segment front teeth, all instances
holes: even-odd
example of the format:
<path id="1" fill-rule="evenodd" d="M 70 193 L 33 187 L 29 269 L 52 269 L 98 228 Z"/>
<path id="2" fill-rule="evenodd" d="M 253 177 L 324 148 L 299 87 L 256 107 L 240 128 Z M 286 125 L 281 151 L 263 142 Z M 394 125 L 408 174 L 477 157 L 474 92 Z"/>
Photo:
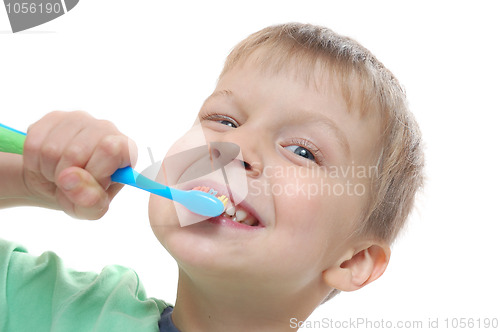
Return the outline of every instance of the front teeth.
<path id="1" fill-rule="evenodd" d="M 243 210 L 239 210 L 237 211 L 236 212 L 236 221 L 239 222 L 240 222 L 246 219 L 247 215 L 247 213 Z"/>
<path id="2" fill-rule="evenodd" d="M 231 218 L 235 222 L 236 222 L 252 226 L 258 225 L 258 222 L 255 217 L 251 216 L 249 217 L 247 212 L 243 210 L 236 210 L 235 206 L 228 202 L 229 198 L 224 195 L 217 196 L 218 192 L 211 188 L 199 186 L 192 189 L 193 190 L 197 190 L 205 192 L 216 197 L 223 202 L 224 205 L 226 206 L 225 215 Z"/>
<path id="3" fill-rule="evenodd" d="M 232 205 L 231 205 L 226 209 L 225 213 L 230 216 L 231 216 L 231 217 L 235 215 L 236 211 L 235 207 Z"/>
<path id="4" fill-rule="evenodd" d="M 225 214 L 229 217 L 235 222 L 241 223 L 249 226 L 253 226 L 257 223 L 256 222 L 255 218 L 249 216 L 247 212 L 243 210 L 237 210 L 236 207 L 231 204 L 226 208 Z"/>

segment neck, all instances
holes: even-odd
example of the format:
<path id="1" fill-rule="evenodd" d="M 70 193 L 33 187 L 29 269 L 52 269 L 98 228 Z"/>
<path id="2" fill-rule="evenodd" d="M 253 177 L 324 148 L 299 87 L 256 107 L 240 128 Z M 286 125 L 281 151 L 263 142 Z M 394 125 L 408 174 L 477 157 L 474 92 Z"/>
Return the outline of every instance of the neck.
<path id="1" fill-rule="evenodd" d="M 306 289 L 298 293 L 288 292 L 285 296 L 274 289 L 262 287 L 254 288 L 250 287 L 243 281 L 232 284 L 231 281 L 220 277 L 206 276 L 194 279 L 181 269 L 179 276 L 179 281 L 176 305 L 173 312 L 173 322 L 182 331 L 293 331 L 298 329 L 290 327 L 292 318 L 302 321 L 307 318 L 318 303 L 307 303 L 304 299 L 311 298 L 310 293 L 306 295 Z"/>

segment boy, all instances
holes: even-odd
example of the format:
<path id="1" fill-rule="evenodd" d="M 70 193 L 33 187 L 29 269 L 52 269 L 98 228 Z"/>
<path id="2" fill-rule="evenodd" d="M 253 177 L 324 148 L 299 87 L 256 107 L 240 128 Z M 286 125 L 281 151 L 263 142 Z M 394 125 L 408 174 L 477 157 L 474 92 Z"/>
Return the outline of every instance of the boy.
<path id="1" fill-rule="evenodd" d="M 201 128 L 207 142 L 231 142 L 240 146 L 248 185 L 246 198 L 219 217 L 180 228 L 173 202 L 151 195 L 149 210 L 150 223 L 157 238 L 179 264 L 178 294 L 174 310 L 157 299 L 147 299 L 139 283 L 129 270 L 115 267 L 105 269 L 100 275 L 80 274 L 61 269 L 59 260 L 51 255 L 37 261 L 8 243 L 2 243 L 2 284 L 0 327 L 8 331 L 30 325 L 30 319 L 43 322 L 43 329 L 90 331 L 156 330 L 159 319 L 161 331 L 286 331 L 297 329 L 291 320 L 304 321 L 316 307 L 340 291 L 354 291 L 375 280 L 384 272 L 390 257 L 390 246 L 411 210 L 415 194 L 422 183 L 423 160 L 419 130 L 407 108 L 404 93 L 393 75 L 365 49 L 355 42 L 321 27 L 294 23 L 265 28 L 242 41 L 229 55 L 214 92 L 202 106 L 195 131 Z M 1 206 L 32 204 L 59 209 L 76 217 L 94 219 L 101 217 L 120 188 L 118 184 L 111 184 L 110 176 L 116 169 L 134 163 L 127 138 L 109 123 L 95 120 L 85 114 L 52 113 L 31 127 L 25 145 L 25 159 L 5 154 L 1 156 L 2 173 Z M 32 274 L 53 271 L 42 281 L 51 286 L 47 292 L 36 290 L 44 284 Z M 193 132 L 189 132 L 171 150 L 182 151 Z M 179 176 L 167 175 L 169 185 L 181 182 Z M 27 289 L 35 292 L 40 303 L 35 307 Z M 215 190 L 227 191 L 223 183 L 210 183 Z M 193 180 L 189 186 L 204 185 Z"/>

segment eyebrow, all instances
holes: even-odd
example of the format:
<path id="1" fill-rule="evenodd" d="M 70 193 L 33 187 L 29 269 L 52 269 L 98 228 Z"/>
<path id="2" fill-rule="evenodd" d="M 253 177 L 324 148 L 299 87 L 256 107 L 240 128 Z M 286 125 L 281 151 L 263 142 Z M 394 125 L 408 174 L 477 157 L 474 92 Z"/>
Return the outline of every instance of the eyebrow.
<path id="1" fill-rule="evenodd" d="M 233 96 L 233 92 L 229 90 L 218 90 L 213 93 L 208 97 L 206 99 L 204 103 L 205 103 L 210 100 L 219 97 L 231 97 Z"/>
<path id="2" fill-rule="evenodd" d="M 328 131 L 333 132 L 336 139 L 338 143 L 342 149 L 346 157 L 350 156 L 351 152 L 349 143 L 345 134 L 340 128 L 333 120 L 326 116 L 319 114 L 312 114 L 309 112 L 303 112 L 301 115 L 297 116 L 295 120 L 299 122 L 307 123 L 314 123 L 326 128 Z"/>
<path id="3" fill-rule="evenodd" d="M 335 123 L 328 119 L 327 123 L 329 123 L 332 129 L 335 131 L 337 139 L 344 152 L 346 156 L 350 156 L 351 153 L 349 144 L 347 138 L 345 134 Z"/>
<path id="4" fill-rule="evenodd" d="M 312 114 L 309 112 L 302 112 L 301 116 L 296 116 L 296 122 L 303 122 L 316 123 L 322 126 L 327 128 L 329 131 L 334 132 L 336 138 L 344 153 L 346 157 L 350 156 L 351 152 L 349 143 L 345 134 L 334 121 L 327 117 L 323 115 L 317 114 Z M 234 97 L 232 90 L 218 90 L 211 94 L 205 101 L 205 103 L 213 99 L 223 97 Z"/>

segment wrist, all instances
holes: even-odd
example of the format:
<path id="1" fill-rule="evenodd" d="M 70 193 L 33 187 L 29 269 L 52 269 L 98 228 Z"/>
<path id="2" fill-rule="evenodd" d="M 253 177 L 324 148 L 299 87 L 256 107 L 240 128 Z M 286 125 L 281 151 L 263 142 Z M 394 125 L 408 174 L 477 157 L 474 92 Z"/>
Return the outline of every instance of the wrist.
<path id="1" fill-rule="evenodd" d="M 33 199 L 34 197 L 28 189 L 24 177 L 22 155 L 18 155 L 9 153 L 4 153 L 0 152 L 0 183 L 3 183 L 0 187 L 0 199 Z"/>

